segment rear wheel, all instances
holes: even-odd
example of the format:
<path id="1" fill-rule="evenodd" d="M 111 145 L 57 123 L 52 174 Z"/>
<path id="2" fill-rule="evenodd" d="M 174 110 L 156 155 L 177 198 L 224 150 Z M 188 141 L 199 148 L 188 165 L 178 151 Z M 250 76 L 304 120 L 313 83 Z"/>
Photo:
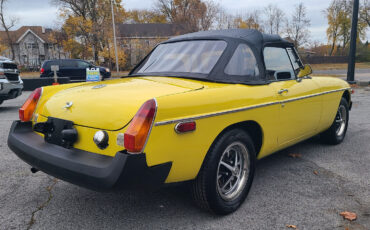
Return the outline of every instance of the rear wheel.
<path id="1" fill-rule="evenodd" d="M 320 135 L 321 139 L 326 143 L 335 145 L 340 143 L 344 140 L 348 126 L 349 114 L 349 108 L 348 103 L 346 99 L 342 98 L 335 118 L 330 128 L 324 132 Z"/>
<path id="2" fill-rule="evenodd" d="M 245 199 L 250 189 L 253 179 L 255 167 L 255 162 L 256 154 L 252 140 L 247 133 L 240 129 L 236 129 L 227 132 L 220 137 L 213 145 L 209 151 L 205 159 L 202 167 L 197 178 L 193 183 L 192 193 L 196 202 L 201 208 L 223 215 L 233 212 L 238 209 Z"/>

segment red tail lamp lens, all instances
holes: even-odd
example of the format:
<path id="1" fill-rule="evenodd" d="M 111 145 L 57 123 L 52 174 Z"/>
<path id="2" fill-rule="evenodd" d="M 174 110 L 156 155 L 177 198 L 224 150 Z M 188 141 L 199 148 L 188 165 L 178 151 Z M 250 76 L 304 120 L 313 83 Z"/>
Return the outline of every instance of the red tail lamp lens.
<path id="1" fill-rule="evenodd" d="M 38 102 L 40 97 L 41 97 L 42 92 L 42 88 L 36 88 L 31 94 L 20 109 L 19 110 L 19 117 L 21 121 L 26 122 L 31 120 L 33 114 Z"/>
<path id="2" fill-rule="evenodd" d="M 192 122 L 186 122 L 178 123 L 175 127 L 175 131 L 178 133 L 184 133 L 194 131 L 196 128 L 196 122 L 194 121 L 190 121 Z"/>
<path id="3" fill-rule="evenodd" d="M 43 74 L 45 72 L 44 68 L 41 68 L 40 70 L 40 74 Z"/>
<path id="4" fill-rule="evenodd" d="M 156 112 L 156 103 L 154 99 L 151 99 L 143 104 L 139 110 L 134 117 L 124 135 L 124 146 L 128 152 L 133 153 L 140 153 L 142 152 L 149 134 Z"/>

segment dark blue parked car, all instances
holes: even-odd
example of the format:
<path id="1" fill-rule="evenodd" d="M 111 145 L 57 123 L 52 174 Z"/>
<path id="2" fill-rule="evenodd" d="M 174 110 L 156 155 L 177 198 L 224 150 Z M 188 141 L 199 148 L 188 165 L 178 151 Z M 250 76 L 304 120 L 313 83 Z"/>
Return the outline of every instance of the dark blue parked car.
<path id="1" fill-rule="evenodd" d="M 41 78 L 48 77 L 53 77 L 54 75 L 53 71 L 51 71 L 51 66 L 54 65 L 59 65 L 59 71 L 57 71 L 57 76 L 60 77 L 68 77 L 72 80 L 85 80 L 86 78 L 86 68 L 99 68 L 102 78 L 107 78 L 111 77 L 111 73 L 109 69 L 108 68 L 96 66 L 86 61 L 78 59 L 61 59 L 57 60 L 48 60 L 43 63 L 41 68 L 40 71 L 40 76 Z"/>

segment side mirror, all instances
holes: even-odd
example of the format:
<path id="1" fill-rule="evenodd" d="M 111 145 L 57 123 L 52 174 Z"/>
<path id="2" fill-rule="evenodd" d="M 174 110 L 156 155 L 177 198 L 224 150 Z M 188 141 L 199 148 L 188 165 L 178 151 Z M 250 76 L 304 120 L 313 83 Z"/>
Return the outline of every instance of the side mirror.
<path id="1" fill-rule="evenodd" d="M 298 74 L 298 78 L 302 78 L 307 76 L 311 74 L 312 74 L 313 70 L 312 72 L 312 69 L 310 65 L 306 64 L 299 72 Z"/>

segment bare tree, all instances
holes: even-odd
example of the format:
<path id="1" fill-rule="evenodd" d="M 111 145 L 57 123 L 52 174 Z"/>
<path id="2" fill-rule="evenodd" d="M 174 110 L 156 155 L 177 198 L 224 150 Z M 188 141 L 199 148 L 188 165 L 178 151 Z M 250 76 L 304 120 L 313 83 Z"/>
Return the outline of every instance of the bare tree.
<path id="1" fill-rule="evenodd" d="M 205 2 L 206 6 L 206 11 L 202 18 L 201 16 L 200 23 L 200 25 L 202 30 L 209 30 L 215 22 L 215 20 L 221 9 L 220 5 L 210 0 L 209 0 Z"/>
<path id="2" fill-rule="evenodd" d="M 216 29 L 229 29 L 233 28 L 234 20 L 235 19 L 233 15 L 229 13 L 228 13 L 226 9 L 222 7 L 220 7 L 218 12 L 215 18 L 215 22 L 214 27 Z"/>
<path id="3" fill-rule="evenodd" d="M 365 23 L 366 23 L 369 28 L 370 26 L 370 1 L 368 0 L 364 0 L 362 5 L 360 9 L 361 9 L 360 14 L 360 20 L 361 20 Z"/>
<path id="4" fill-rule="evenodd" d="M 341 5 L 341 1 L 339 0 L 333 0 L 330 5 L 324 12 L 326 15 L 328 22 L 327 36 L 331 46 L 329 53 L 330 56 L 332 56 L 336 45 L 338 41 L 340 33 L 341 17 L 342 8 Z"/>
<path id="5" fill-rule="evenodd" d="M 212 25 L 217 15 L 218 8 L 216 4 L 210 1 L 196 0 L 184 0 L 180 1 L 176 0 L 156 0 L 156 9 L 167 17 L 168 21 L 172 23 L 179 24 L 183 25 L 188 32 L 193 32 L 201 30 L 208 30 Z"/>
<path id="6" fill-rule="evenodd" d="M 264 8 L 264 12 L 266 19 L 266 32 L 272 34 L 279 34 L 281 31 L 282 22 L 284 21 L 284 12 L 279 8 L 276 5 L 270 4 L 268 6 Z"/>
<path id="7" fill-rule="evenodd" d="M 286 33 L 290 39 L 292 39 L 296 47 L 299 47 L 303 45 L 308 42 L 310 34 L 309 30 L 308 29 L 310 25 L 310 19 L 307 17 L 306 8 L 303 3 L 299 3 L 301 4 L 296 5 L 294 13 L 291 18 L 290 20 L 287 20 L 286 29 Z"/>
<path id="8" fill-rule="evenodd" d="M 0 0 L 0 26 L 5 32 L 7 37 L 7 41 L 6 42 L 11 51 L 13 61 L 15 58 L 15 53 L 13 45 L 14 40 L 13 42 L 11 35 L 10 34 L 10 29 L 14 27 L 15 26 L 17 22 L 17 18 L 12 17 L 7 20 L 4 12 L 5 4 L 7 0 Z"/>

